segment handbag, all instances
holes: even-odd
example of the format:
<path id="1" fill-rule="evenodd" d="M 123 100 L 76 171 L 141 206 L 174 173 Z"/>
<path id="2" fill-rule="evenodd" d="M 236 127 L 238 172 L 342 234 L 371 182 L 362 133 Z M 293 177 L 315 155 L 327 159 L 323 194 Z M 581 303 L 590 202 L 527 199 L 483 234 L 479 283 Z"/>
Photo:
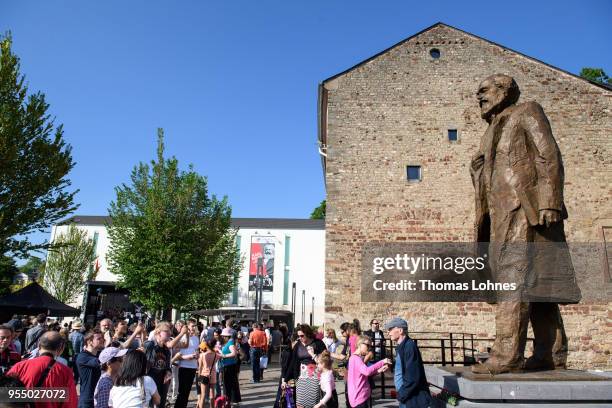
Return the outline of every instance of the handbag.
<path id="1" fill-rule="evenodd" d="M 288 387 L 285 389 L 284 398 L 284 405 L 282 405 L 286 408 L 296 408 L 293 389 L 292 387 Z"/>
<path id="2" fill-rule="evenodd" d="M 267 368 L 268 364 L 268 357 L 266 356 L 261 356 L 260 359 L 260 369 L 264 369 Z"/>

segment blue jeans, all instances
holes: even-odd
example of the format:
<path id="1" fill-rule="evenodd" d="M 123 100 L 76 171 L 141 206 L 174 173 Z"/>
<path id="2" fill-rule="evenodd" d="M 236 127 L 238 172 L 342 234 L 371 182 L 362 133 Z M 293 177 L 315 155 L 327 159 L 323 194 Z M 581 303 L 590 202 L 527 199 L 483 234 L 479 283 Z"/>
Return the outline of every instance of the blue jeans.
<path id="1" fill-rule="evenodd" d="M 253 382 L 257 382 L 261 381 L 261 377 L 260 358 L 262 354 L 262 348 L 257 348 L 251 347 L 249 351 L 252 368 L 253 374 Z"/>

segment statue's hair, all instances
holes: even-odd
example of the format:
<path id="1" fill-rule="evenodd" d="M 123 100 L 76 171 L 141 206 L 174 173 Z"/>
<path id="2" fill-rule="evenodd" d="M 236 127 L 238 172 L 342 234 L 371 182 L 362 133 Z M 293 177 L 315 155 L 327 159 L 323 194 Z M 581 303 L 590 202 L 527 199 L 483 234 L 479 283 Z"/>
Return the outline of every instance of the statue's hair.
<path id="1" fill-rule="evenodd" d="M 517 83 L 511 76 L 503 74 L 495 74 L 487 78 L 491 80 L 497 87 L 502 88 L 507 90 L 508 97 L 508 101 L 509 105 L 513 104 L 517 102 L 520 96 L 520 90 Z"/>

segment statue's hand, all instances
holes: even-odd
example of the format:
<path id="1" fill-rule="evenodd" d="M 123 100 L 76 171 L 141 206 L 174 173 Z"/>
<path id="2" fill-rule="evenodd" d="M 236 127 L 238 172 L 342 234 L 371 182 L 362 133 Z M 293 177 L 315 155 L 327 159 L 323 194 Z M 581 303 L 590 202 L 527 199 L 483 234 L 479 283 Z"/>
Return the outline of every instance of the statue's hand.
<path id="1" fill-rule="evenodd" d="M 472 172 L 476 172 L 481 169 L 484 164 L 484 154 L 483 154 L 479 152 L 472 157 L 471 164 L 471 168 Z"/>
<path id="2" fill-rule="evenodd" d="M 552 224 L 560 221 L 561 220 L 561 216 L 560 211 L 548 209 L 544 209 L 539 211 L 539 224 L 542 225 L 546 225 L 546 227 L 548 227 Z"/>

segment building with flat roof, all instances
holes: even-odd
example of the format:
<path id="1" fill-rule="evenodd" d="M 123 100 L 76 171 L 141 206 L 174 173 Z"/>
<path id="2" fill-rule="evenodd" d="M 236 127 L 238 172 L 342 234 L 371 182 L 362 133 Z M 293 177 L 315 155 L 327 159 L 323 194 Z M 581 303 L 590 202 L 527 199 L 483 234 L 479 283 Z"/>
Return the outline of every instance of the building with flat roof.
<path id="1" fill-rule="evenodd" d="M 258 266 L 264 278 L 262 305 L 265 309 L 291 311 L 293 286 L 295 284 L 295 317 L 297 322 L 309 322 L 312 312 L 315 324 L 322 324 L 324 316 L 324 255 L 325 241 L 324 220 L 260 218 L 232 218 L 231 225 L 238 229 L 237 242 L 244 262 L 238 283 L 229 294 L 224 306 L 237 310 L 252 308 L 255 302 L 254 280 Z M 110 309 L 118 309 L 130 308 L 129 295 L 125 290 L 116 288 L 117 276 L 109 270 L 106 258 L 110 243 L 106 227 L 111 221 L 110 217 L 100 216 L 77 216 L 69 218 L 52 227 L 50 242 L 66 231 L 71 223 L 87 232 L 87 236 L 94 240 L 96 257 L 95 266 L 98 270 L 95 280 L 88 282 L 83 298 L 75 306 L 83 305 L 86 321 L 93 321 L 99 317 L 97 313 Z"/>

